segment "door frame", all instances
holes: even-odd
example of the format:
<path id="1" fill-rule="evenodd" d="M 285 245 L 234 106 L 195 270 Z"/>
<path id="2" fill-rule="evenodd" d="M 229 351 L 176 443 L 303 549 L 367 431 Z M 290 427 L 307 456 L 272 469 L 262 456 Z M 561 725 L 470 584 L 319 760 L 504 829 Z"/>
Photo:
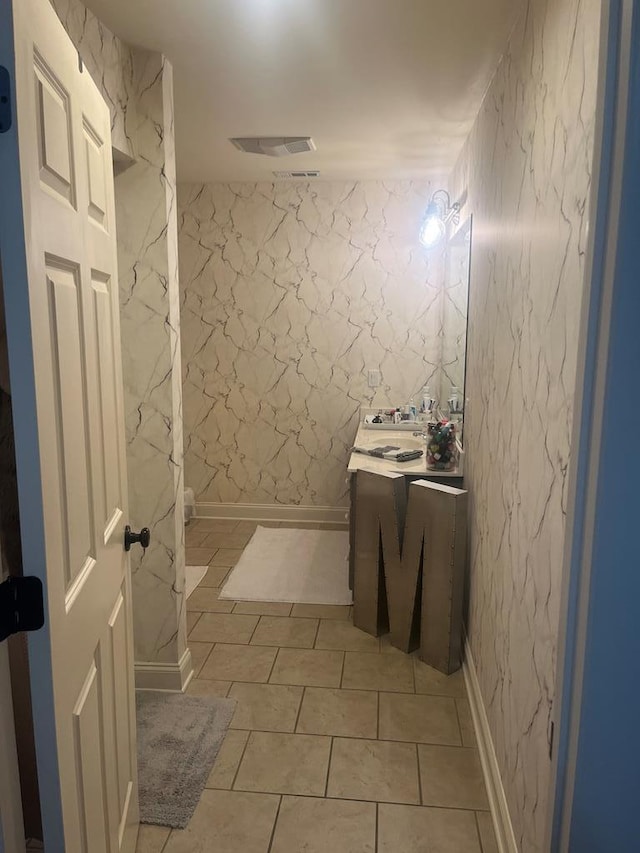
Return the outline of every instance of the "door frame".
<path id="1" fill-rule="evenodd" d="M 14 167 L 20 160 L 15 109 L 16 85 L 14 35 L 12 0 L 0 0 L 0 64 L 9 71 L 12 112 L 12 127 L 0 136 L 0 172 L 3 182 L 3 190 L 0 194 L 0 260 L 2 264 L 7 335 L 13 357 L 19 356 L 21 382 L 12 382 L 12 406 L 15 420 L 25 426 L 15 433 L 15 449 L 19 499 L 24 574 L 36 574 L 42 580 L 44 596 L 47 601 L 47 583 L 45 567 L 38 565 L 41 554 L 45 553 L 44 521 L 41 501 L 28 501 L 26 496 L 41 494 L 42 484 L 39 454 L 32 451 L 38 447 L 35 379 L 30 318 L 25 229 L 20 170 Z M 28 645 L 36 753 L 39 779 L 47 779 L 47 791 L 41 802 L 43 832 L 51 849 L 63 850 L 65 846 L 59 769 L 57 755 L 51 649 L 48 620 L 44 627 L 28 636 Z M 23 287 L 10 286 L 11 280 L 25 283 Z"/>
<path id="2" fill-rule="evenodd" d="M 612 403 L 623 392 L 625 426 L 638 424 L 640 404 L 636 394 L 638 365 L 633 360 L 620 366 L 621 350 L 627 340 L 619 323 L 620 312 L 637 316 L 640 303 L 630 272 L 637 260 L 637 239 L 633 240 L 629 218 L 640 228 L 640 205 L 631 197 L 640 177 L 640 123 L 637 116 L 640 99 L 640 7 L 631 0 L 610 0 L 602 3 L 601 32 L 593 182 L 590 203 L 592 229 L 589 240 L 585 296 L 583 304 L 572 444 L 573 456 L 568 505 L 556 685 L 556 747 L 553 755 L 551 796 L 545 849 L 563 852 L 574 849 L 576 823 L 589 813 L 585 795 L 599 774 L 587 771 L 589 752 L 594 748 L 593 732 L 606 726 L 606 713 L 594 700 L 593 681 L 599 678 L 606 692 L 605 676 L 631 663 L 637 666 L 638 636 L 627 632 L 613 644 L 604 627 L 626 631 L 625 613 L 638 606 L 623 567 L 633 565 L 631 535 L 640 513 L 640 501 L 629 485 L 640 481 L 640 459 L 628 453 L 616 477 L 611 477 L 610 447 L 604 433 L 605 417 L 612 417 Z M 603 574 L 614 595 L 622 593 L 617 612 L 603 610 Z M 618 730 L 626 724 L 618 702 L 607 703 L 618 711 Z M 615 799 L 616 780 L 606 779 Z M 605 549 L 603 529 L 607 528 Z M 635 117 L 631 97 L 635 98 Z"/>

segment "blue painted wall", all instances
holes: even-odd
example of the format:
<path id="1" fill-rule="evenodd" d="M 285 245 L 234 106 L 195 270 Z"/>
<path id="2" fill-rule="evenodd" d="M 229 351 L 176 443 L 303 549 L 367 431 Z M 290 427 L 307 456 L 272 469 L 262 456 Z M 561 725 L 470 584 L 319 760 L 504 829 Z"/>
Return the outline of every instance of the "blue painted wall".
<path id="1" fill-rule="evenodd" d="M 631 73 L 623 189 L 605 402 L 606 419 L 601 448 L 583 692 L 570 839 L 571 853 L 634 853 L 640 850 L 640 2 L 634 2 Z"/>

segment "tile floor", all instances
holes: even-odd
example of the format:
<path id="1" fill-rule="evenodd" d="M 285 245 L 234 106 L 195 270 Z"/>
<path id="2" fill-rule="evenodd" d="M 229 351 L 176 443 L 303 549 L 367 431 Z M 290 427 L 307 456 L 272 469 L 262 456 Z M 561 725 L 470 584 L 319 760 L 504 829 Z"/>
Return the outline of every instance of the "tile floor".
<path id="1" fill-rule="evenodd" d="M 187 563 L 211 566 L 203 581 L 188 601 L 189 640 L 196 675 L 187 692 L 193 695 L 228 696 L 238 700 L 235 715 L 190 825 L 183 831 L 142 825 L 137 853 L 369 853 L 493 853 L 497 851 L 462 673 L 447 677 L 393 648 L 385 638 L 375 639 L 351 626 L 349 607 L 219 601 L 219 590 L 255 529 L 253 522 L 197 520 L 187 530 Z"/>

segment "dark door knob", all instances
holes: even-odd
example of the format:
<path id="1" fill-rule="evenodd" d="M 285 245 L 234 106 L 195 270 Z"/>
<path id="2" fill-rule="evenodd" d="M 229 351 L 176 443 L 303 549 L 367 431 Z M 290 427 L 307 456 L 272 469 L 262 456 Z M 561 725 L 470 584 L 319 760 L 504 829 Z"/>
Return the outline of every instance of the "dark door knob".
<path id="1" fill-rule="evenodd" d="M 132 544 L 138 543 L 145 549 L 149 546 L 150 540 L 150 531 L 148 527 L 144 527 L 138 534 L 132 531 L 129 525 L 125 526 L 124 541 L 124 547 L 127 552 L 130 550 Z"/>

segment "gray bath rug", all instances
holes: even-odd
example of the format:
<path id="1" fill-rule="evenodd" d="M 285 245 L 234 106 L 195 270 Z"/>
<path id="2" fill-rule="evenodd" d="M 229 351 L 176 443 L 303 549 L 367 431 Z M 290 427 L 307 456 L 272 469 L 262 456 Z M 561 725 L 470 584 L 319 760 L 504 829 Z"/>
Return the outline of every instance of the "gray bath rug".
<path id="1" fill-rule="evenodd" d="M 186 827 L 197 805 L 233 715 L 236 702 L 230 699 L 188 696 L 184 694 L 136 690 L 140 816 L 142 823 L 178 828 Z"/>

